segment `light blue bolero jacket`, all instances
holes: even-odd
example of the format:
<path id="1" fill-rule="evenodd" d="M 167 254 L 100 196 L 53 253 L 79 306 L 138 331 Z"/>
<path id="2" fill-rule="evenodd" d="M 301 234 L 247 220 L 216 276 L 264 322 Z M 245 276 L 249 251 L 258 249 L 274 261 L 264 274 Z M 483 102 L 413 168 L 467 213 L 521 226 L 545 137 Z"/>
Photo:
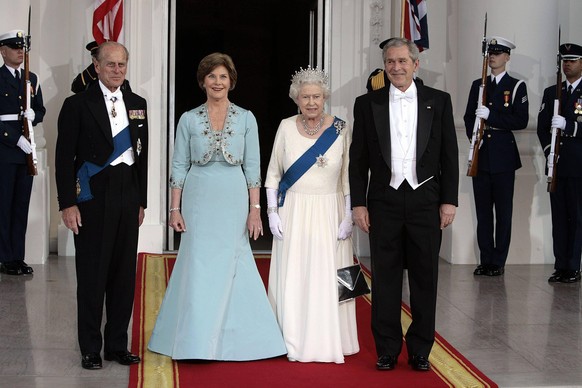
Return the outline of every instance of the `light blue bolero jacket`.
<path id="1" fill-rule="evenodd" d="M 182 189 L 189 170 L 192 164 L 203 165 L 208 163 L 216 152 L 221 152 L 227 162 L 234 166 L 242 165 L 248 188 L 261 187 L 260 153 L 257 121 L 252 112 L 237 106 L 231 103 L 228 108 L 226 120 L 222 131 L 217 132 L 211 129 L 206 103 L 185 113 L 181 117 L 177 126 L 170 182 L 170 187 Z"/>

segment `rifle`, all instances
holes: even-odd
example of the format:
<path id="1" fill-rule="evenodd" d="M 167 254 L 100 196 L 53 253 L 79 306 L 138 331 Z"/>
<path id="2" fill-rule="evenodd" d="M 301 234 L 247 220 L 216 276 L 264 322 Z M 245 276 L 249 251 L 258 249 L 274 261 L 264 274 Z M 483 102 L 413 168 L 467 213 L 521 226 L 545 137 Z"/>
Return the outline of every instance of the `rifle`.
<path id="1" fill-rule="evenodd" d="M 26 111 L 30 107 L 31 101 L 31 84 L 29 70 L 30 31 L 31 8 L 29 5 L 28 26 L 28 33 L 24 40 L 24 98 L 23 111 Z M 34 132 L 32 122 L 24 117 L 23 124 L 23 136 L 31 143 L 32 152 L 26 156 L 27 166 L 27 171 L 29 175 L 34 176 L 38 174 L 37 167 L 38 162 L 36 148 L 36 144 L 34 138 Z"/>
<path id="2" fill-rule="evenodd" d="M 557 175 L 556 175 L 560 149 L 561 131 L 559 128 L 552 128 L 550 152 L 547 159 L 548 174 L 547 181 L 547 192 L 555 192 L 557 181 Z M 562 80 L 561 59 L 560 52 L 559 52 L 561 36 L 561 26 L 559 27 L 558 42 L 558 46 L 556 70 L 557 77 L 556 86 L 556 97 L 554 101 L 554 115 L 559 115 L 561 111 L 560 103 L 561 103 Z"/>
<path id="3" fill-rule="evenodd" d="M 469 154 L 467 175 L 472 177 L 477 176 L 479 149 L 481 145 L 484 133 L 485 121 L 483 118 L 479 119 L 475 118 L 473 131 L 469 150 Z M 486 104 L 486 85 L 487 77 L 488 55 L 488 48 L 486 35 L 487 27 L 487 14 L 486 12 L 484 22 L 484 32 L 482 42 L 482 54 L 483 58 L 482 65 L 482 71 L 481 84 L 479 88 L 478 106 Z"/>

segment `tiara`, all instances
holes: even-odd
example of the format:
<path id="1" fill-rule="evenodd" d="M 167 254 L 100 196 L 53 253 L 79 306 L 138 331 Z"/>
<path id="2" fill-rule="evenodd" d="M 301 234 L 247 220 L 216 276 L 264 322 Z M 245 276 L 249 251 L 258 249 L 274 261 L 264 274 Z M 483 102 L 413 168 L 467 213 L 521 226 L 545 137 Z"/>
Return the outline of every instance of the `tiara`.
<path id="1" fill-rule="evenodd" d="M 300 84 L 300 83 L 311 80 L 316 80 L 320 81 L 324 84 L 328 84 L 328 75 L 322 70 L 309 66 L 305 69 L 300 67 L 300 70 L 295 72 L 291 79 L 291 82 Z"/>

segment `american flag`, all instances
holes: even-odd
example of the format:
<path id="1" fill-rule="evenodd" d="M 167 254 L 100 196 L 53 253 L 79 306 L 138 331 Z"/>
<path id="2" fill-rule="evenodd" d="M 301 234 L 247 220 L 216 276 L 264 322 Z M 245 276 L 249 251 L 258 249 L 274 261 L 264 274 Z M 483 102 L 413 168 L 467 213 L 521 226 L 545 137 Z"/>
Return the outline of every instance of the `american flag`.
<path id="1" fill-rule="evenodd" d="M 415 42 L 421 52 L 429 48 L 429 43 L 427 19 L 427 11 L 426 0 L 404 0 L 403 25 L 403 36 L 409 40 Z"/>
<path id="2" fill-rule="evenodd" d="M 95 8 L 93 16 L 93 37 L 99 45 L 105 41 L 114 41 L 122 43 L 124 39 L 123 28 L 123 0 L 95 0 L 94 7 Z"/>

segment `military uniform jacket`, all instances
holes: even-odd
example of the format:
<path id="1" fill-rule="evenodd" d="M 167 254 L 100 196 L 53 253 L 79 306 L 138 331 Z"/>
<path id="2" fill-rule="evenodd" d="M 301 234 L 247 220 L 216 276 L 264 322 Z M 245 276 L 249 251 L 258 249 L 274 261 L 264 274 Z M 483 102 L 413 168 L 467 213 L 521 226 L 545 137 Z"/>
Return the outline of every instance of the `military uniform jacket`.
<path id="1" fill-rule="evenodd" d="M 526 128 L 529 120 L 529 105 L 526 86 L 524 82 L 510 76 L 507 72 L 493 90 L 490 76 L 487 77 L 486 94 L 486 105 L 490 111 L 485 128 L 483 142 L 479 150 L 479 159 L 478 170 L 487 171 L 491 173 L 497 173 L 513 171 L 518 169 L 522 166 L 516 141 L 512 131 Z M 482 79 L 477 79 L 472 84 L 464 117 L 467 136 L 471 140 L 476 117 L 475 112 L 478 106 L 479 90 Z"/>
<path id="2" fill-rule="evenodd" d="M 0 121 L 0 163 L 5 163 L 26 164 L 26 154 L 16 145 L 20 137 L 23 133 L 23 125 L 21 113 L 23 101 L 22 96 L 24 88 L 24 76 L 21 76 L 20 84 L 5 65 L 0 68 L 0 115 L 9 115 L 18 114 L 20 118 L 18 121 Z M 29 76 L 32 88 L 30 107 L 35 111 L 35 118 L 33 126 L 43 121 L 46 110 L 43 104 L 42 92 L 38 82 L 38 77 L 30 71 Z"/>
<path id="3" fill-rule="evenodd" d="M 64 101 L 58 119 L 58 135 L 56 147 L 55 168 L 59 207 L 60 211 L 77 204 L 76 177 L 77 171 L 85 161 L 91 162 L 100 166 L 104 165 L 114 149 L 109 117 L 102 91 L 98 82 L 85 91 L 69 97 Z M 122 90 L 124 103 L 128 114 L 131 142 L 134 153 L 135 166 L 138 172 L 140 204 L 143 208 L 147 207 L 148 136 L 147 109 L 146 100 L 134 93 Z"/>
<path id="4" fill-rule="evenodd" d="M 561 86 L 561 116 L 565 117 L 566 121 L 566 127 L 560 139 L 559 152 L 559 158 L 557 166 L 557 176 L 570 177 L 582 177 L 582 82 L 579 82 L 577 86 L 572 92 L 571 98 L 567 98 L 566 87 L 566 82 L 564 81 Z M 552 128 L 551 127 L 551 120 L 554 113 L 554 101 L 556 98 L 556 86 L 554 85 L 545 89 L 538 117 L 537 132 L 540 143 L 547 159 L 550 152 Z M 546 165 L 546 175 L 547 173 L 547 163 Z"/>

